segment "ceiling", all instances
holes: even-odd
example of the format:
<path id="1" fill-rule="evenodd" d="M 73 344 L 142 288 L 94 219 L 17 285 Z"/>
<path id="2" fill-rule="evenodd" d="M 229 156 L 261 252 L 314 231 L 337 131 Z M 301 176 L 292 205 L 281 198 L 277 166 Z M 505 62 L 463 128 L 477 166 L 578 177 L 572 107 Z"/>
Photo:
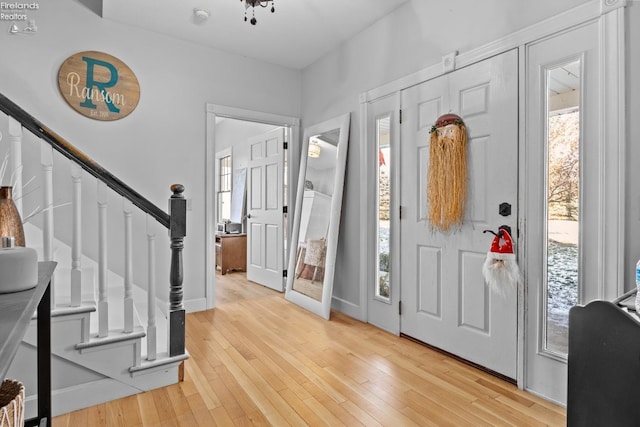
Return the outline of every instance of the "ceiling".
<path id="1" fill-rule="evenodd" d="M 267 8 L 257 7 L 255 11 L 257 26 L 244 21 L 245 3 L 241 0 L 133 0 L 102 0 L 102 17 L 107 19 L 229 52 L 295 69 L 303 69 L 409 0 L 275 0 L 275 13 L 271 13 L 271 2 Z M 209 17 L 201 23 L 195 16 L 194 9 L 208 10 Z M 247 17 L 252 18 L 252 8 L 247 9 Z"/>
<path id="2" fill-rule="evenodd" d="M 551 93 L 556 95 L 574 91 L 580 88 L 581 65 L 579 60 L 559 66 L 549 70 L 549 89 Z"/>

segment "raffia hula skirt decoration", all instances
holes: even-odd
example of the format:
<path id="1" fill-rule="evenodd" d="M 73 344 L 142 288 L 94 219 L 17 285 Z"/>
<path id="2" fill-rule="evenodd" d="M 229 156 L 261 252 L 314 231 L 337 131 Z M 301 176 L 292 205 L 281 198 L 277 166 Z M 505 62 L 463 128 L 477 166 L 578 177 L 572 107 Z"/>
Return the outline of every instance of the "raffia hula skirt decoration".
<path id="1" fill-rule="evenodd" d="M 453 227 L 461 227 L 464 217 L 467 193 L 467 133 L 462 119 L 454 114 L 447 114 L 438 118 L 431 130 L 430 143 L 430 151 L 427 187 L 428 220 L 433 229 L 443 232 L 447 232 Z"/>
<path id="2" fill-rule="evenodd" d="M 17 381 L 6 379 L 0 387 L 0 427 L 15 427 L 24 425 L 24 408 L 25 392 L 23 384 Z"/>

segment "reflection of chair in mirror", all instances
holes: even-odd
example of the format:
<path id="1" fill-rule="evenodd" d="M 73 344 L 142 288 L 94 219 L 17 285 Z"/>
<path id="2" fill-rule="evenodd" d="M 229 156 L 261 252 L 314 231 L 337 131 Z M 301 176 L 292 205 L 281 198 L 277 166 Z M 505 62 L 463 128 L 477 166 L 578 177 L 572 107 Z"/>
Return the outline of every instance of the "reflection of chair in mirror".
<path id="1" fill-rule="evenodd" d="M 303 263 L 298 275 L 297 278 L 300 278 L 306 266 L 313 266 L 314 270 L 311 282 L 313 283 L 315 280 L 318 268 L 324 268 L 326 255 L 326 239 L 320 239 L 318 240 L 307 240 L 305 253 Z"/>

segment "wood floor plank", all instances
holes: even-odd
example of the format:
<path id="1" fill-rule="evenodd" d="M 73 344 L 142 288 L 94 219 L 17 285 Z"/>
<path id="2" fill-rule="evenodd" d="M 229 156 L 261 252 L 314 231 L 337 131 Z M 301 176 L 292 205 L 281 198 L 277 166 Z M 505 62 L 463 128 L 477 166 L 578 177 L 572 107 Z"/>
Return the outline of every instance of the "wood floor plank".
<path id="1" fill-rule="evenodd" d="M 382 425 L 370 415 L 364 411 L 356 405 L 351 401 L 346 401 L 339 405 L 342 407 L 358 421 L 365 426 L 370 427 L 377 427 Z"/>
<path id="2" fill-rule="evenodd" d="M 260 376 L 242 354 L 234 348 L 229 348 L 227 352 L 221 353 L 221 358 L 238 383 L 269 421 L 275 425 L 283 425 L 287 424 L 296 425 L 303 425 L 302 421 L 292 408 L 271 388 L 266 380 Z"/>
<path id="3" fill-rule="evenodd" d="M 540 427 L 547 426 L 547 424 L 516 410 L 509 407 L 509 406 L 494 399 L 483 397 L 473 402 L 473 405 L 481 408 L 495 414 L 499 418 L 513 426 L 523 426 Z"/>
<path id="4" fill-rule="evenodd" d="M 56 417 L 53 421 L 55 427 L 80 426 L 269 426 L 273 425 L 328 426 L 533 426 L 562 426 L 567 422 L 565 409 L 525 392 L 510 384 L 421 344 L 393 335 L 340 313 L 333 313 L 329 322 L 285 300 L 282 294 L 247 281 L 243 273 L 233 272 L 223 276 L 216 274 L 217 309 L 188 314 L 186 318 L 186 343 L 191 358 L 185 362 L 185 382 Z"/>
<path id="5" fill-rule="evenodd" d="M 105 404 L 106 406 L 106 421 L 109 426 L 120 427 L 126 426 L 129 421 L 126 417 L 126 415 L 123 411 L 119 401 L 113 401 Z M 138 425 L 136 418 L 131 418 L 131 425 L 135 426 Z M 137 418 L 137 412 L 132 416 Z"/>
<path id="6" fill-rule="evenodd" d="M 158 417 L 161 423 L 170 420 L 174 420 L 177 418 L 167 390 L 168 387 L 155 389 L 150 392 L 154 400 L 156 409 L 158 413 Z"/>
<path id="7" fill-rule="evenodd" d="M 211 425 L 218 426 L 231 426 L 235 425 L 231 417 L 224 406 L 222 406 L 209 411 L 209 413 L 212 419 L 213 423 L 206 423 L 207 419 L 203 415 L 203 422 L 198 424 L 205 426 L 209 426 Z"/>
<path id="8" fill-rule="evenodd" d="M 106 425 L 106 404 L 101 404 L 89 408 L 86 410 L 87 414 L 87 417 L 89 421 L 88 426 L 101 426 Z M 70 426 L 80 425 L 78 424 L 70 424 Z"/>
<path id="9" fill-rule="evenodd" d="M 201 364 L 194 363 L 190 360 L 185 361 L 185 370 L 190 382 L 198 393 L 203 399 L 206 405 L 209 410 L 213 409 L 222 405 L 222 403 L 218 395 L 211 386 L 212 382 L 207 381 L 205 376 L 201 370 Z M 215 374 L 216 380 L 217 378 L 217 374 Z M 215 383 L 214 379 L 213 383 Z"/>
<path id="10" fill-rule="evenodd" d="M 70 426 L 81 425 L 91 425 L 89 415 L 89 411 L 76 411 L 69 414 L 68 420 L 65 424 Z M 58 425 L 58 418 L 56 417 L 54 424 Z M 99 425 L 94 422 L 93 424 L 94 426 Z"/>
<path id="11" fill-rule="evenodd" d="M 372 416 L 383 424 L 387 424 L 393 420 L 404 425 L 412 425 L 411 420 L 407 419 L 402 413 L 398 411 L 386 401 L 382 399 L 374 393 L 370 393 L 366 388 L 347 377 L 342 376 L 340 373 L 330 368 L 326 368 L 318 371 L 321 376 L 334 387 L 363 409 L 370 411 L 375 407 L 376 409 Z"/>
<path id="12" fill-rule="evenodd" d="M 132 395 L 109 403 L 115 405 L 118 409 L 118 414 L 122 414 L 123 421 L 121 425 L 126 426 L 142 426 L 143 424 L 138 407 L 138 403 L 136 395 Z"/>
<path id="13" fill-rule="evenodd" d="M 158 411 L 156 407 L 156 403 L 151 392 L 144 392 L 136 395 L 140 414 L 144 426 L 154 426 L 159 424 L 160 420 Z"/>

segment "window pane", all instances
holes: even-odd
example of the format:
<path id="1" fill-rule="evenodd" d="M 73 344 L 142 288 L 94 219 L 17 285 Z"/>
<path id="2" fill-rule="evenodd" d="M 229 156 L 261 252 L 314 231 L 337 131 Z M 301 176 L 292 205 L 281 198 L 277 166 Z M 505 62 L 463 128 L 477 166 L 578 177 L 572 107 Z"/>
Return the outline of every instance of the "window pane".
<path id="1" fill-rule="evenodd" d="M 227 156 L 220 159 L 220 169 L 219 167 L 220 173 L 219 180 L 220 186 L 219 191 L 231 191 L 231 177 L 232 173 L 231 162 L 231 156 Z"/>
<path id="2" fill-rule="evenodd" d="M 389 301 L 391 293 L 390 256 L 391 192 L 390 178 L 391 174 L 390 118 L 390 115 L 376 121 L 376 143 L 378 151 L 377 162 L 378 192 L 378 228 L 378 270 L 376 292 L 376 297 Z"/>
<path id="3" fill-rule="evenodd" d="M 231 211 L 231 182 L 232 177 L 231 156 L 229 155 L 219 159 L 218 194 L 218 221 L 229 220 Z"/>
<path id="4" fill-rule="evenodd" d="M 568 319 L 569 309 L 578 303 L 579 257 L 580 171 L 580 61 L 576 61 L 547 70 L 548 105 L 547 128 L 547 219 L 546 324 L 545 349 L 567 356 L 568 347 Z"/>
<path id="5" fill-rule="evenodd" d="M 228 220 L 230 219 L 231 211 L 231 192 L 220 192 L 218 195 L 218 199 L 219 205 L 218 207 L 219 217 L 221 221 Z"/>

